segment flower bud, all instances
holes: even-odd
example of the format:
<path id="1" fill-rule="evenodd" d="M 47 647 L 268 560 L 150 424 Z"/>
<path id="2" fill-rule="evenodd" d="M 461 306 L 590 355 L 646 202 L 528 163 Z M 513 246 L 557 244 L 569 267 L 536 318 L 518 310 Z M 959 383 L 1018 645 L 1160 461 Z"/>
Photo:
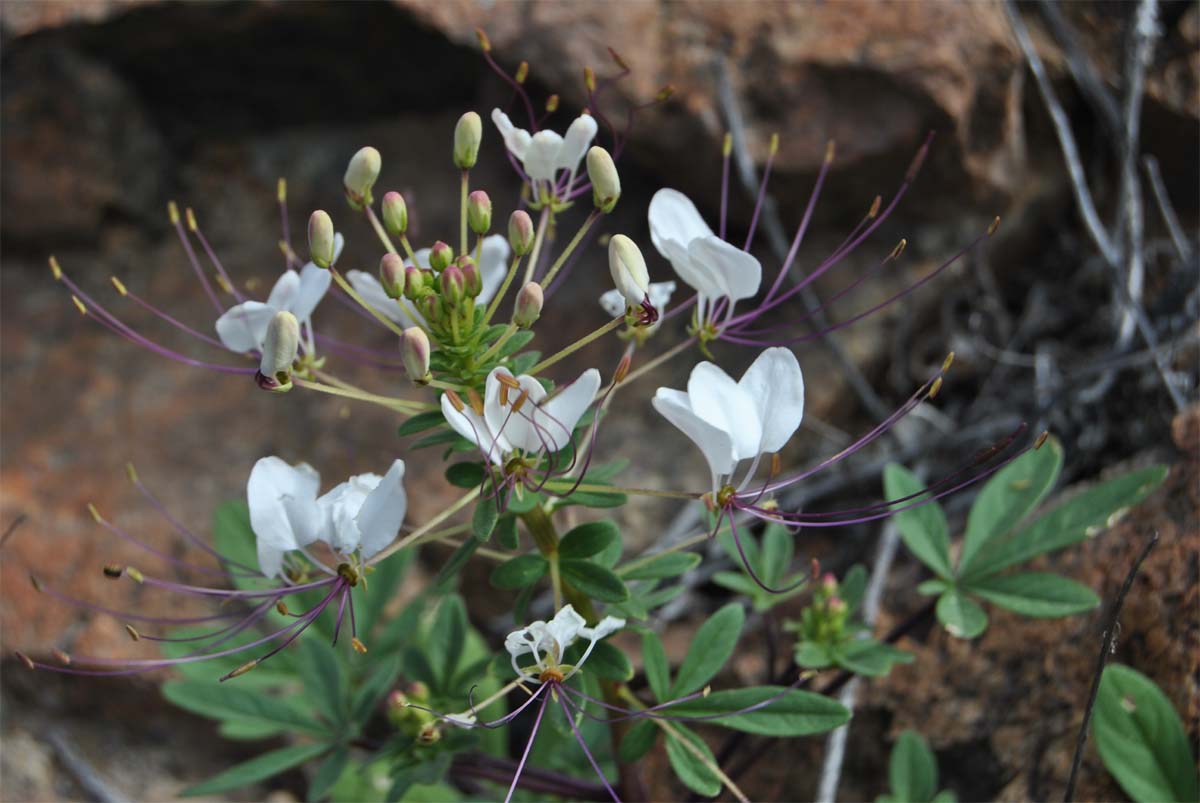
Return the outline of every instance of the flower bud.
<path id="1" fill-rule="evenodd" d="M 373 200 L 371 190 L 379 175 L 381 168 L 381 155 L 375 148 L 368 146 L 360 149 L 350 160 L 343 180 L 347 198 L 352 207 L 359 209 L 372 204 Z"/>
<path id="2" fill-rule="evenodd" d="M 456 262 L 457 267 L 462 271 L 464 278 L 466 291 L 467 295 L 473 298 L 478 296 L 482 291 L 482 279 L 481 274 L 477 265 L 473 259 L 466 255 L 462 255 Z"/>
<path id="3" fill-rule="evenodd" d="M 424 702 L 428 701 L 430 692 L 428 687 L 423 681 L 413 681 L 408 688 L 408 694 L 413 698 L 419 702 Z"/>
<path id="4" fill-rule="evenodd" d="M 395 717 L 402 718 L 407 713 L 408 701 L 408 696 L 398 688 L 389 693 L 386 699 L 386 707 L 389 718 Z"/>
<path id="5" fill-rule="evenodd" d="M 431 380 L 430 367 L 430 342 L 424 330 L 415 326 L 404 329 L 400 346 L 402 361 L 410 379 L 415 383 L 421 385 L 427 384 Z"/>
<path id="6" fill-rule="evenodd" d="M 467 206 L 468 223 L 472 231 L 478 235 L 483 235 L 491 228 L 492 216 L 492 204 L 487 193 L 481 190 L 477 190 L 470 193 Z"/>
<path id="7" fill-rule="evenodd" d="M 827 604 L 829 612 L 835 615 L 846 613 L 847 608 L 846 603 L 840 598 L 835 596 L 830 598 Z"/>
<path id="8" fill-rule="evenodd" d="M 530 328 L 540 316 L 544 301 L 544 294 L 541 286 L 535 282 L 529 282 L 519 292 L 514 305 L 513 323 L 524 329 Z"/>
<path id="9" fill-rule="evenodd" d="M 401 236 L 406 232 L 408 224 L 408 212 L 405 200 L 399 192 L 389 191 L 382 198 L 382 218 L 387 231 L 394 236 Z"/>
<path id="10" fill-rule="evenodd" d="M 435 321 L 439 316 L 439 299 L 437 295 L 430 293 L 422 298 L 417 304 L 418 310 L 427 321 Z"/>
<path id="11" fill-rule="evenodd" d="M 400 257 L 396 254 L 388 253 L 381 258 L 379 269 L 380 282 L 386 294 L 393 299 L 400 299 L 405 294 L 405 267 Z"/>
<path id="12" fill-rule="evenodd" d="M 535 237 L 534 225 L 528 213 L 522 210 L 517 210 L 510 215 L 508 226 L 508 235 L 509 243 L 514 253 L 518 256 L 525 256 L 532 248 Z"/>
<path id="13" fill-rule="evenodd" d="M 621 234 L 612 235 L 609 244 L 609 258 L 610 272 L 615 285 L 630 306 L 640 306 L 647 295 L 649 283 L 648 271 L 641 251 L 629 237 Z"/>
<path id="14" fill-rule="evenodd" d="M 329 268 L 333 262 L 335 247 L 335 236 L 333 223 L 329 214 L 322 210 L 316 210 L 311 214 L 308 225 L 308 239 L 311 260 L 318 266 L 322 268 Z"/>
<path id="15" fill-rule="evenodd" d="M 595 206 L 606 214 L 611 212 L 619 199 L 621 192 L 619 175 L 611 156 L 603 147 L 594 146 L 589 149 L 586 159 L 587 172 L 593 188 L 593 198 Z"/>
<path id="16" fill-rule="evenodd" d="M 405 277 L 404 282 L 404 293 L 405 297 L 411 300 L 415 300 L 423 294 L 428 285 L 426 274 L 422 269 L 412 266 L 407 266 L 404 270 Z"/>
<path id="17" fill-rule="evenodd" d="M 443 300 L 447 307 L 452 308 L 456 307 L 462 302 L 466 295 L 466 281 L 462 271 L 455 265 L 450 265 L 443 270 L 440 277 Z"/>
<path id="18" fill-rule="evenodd" d="M 263 345 L 260 366 L 256 379 L 261 388 L 277 392 L 286 392 L 292 388 L 291 376 L 293 364 L 297 358 L 300 339 L 300 333 L 298 321 L 292 313 L 287 311 L 280 311 L 274 316 L 269 324 Z"/>
<path id="19" fill-rule="evenodd" d="M 429 256 L 429 265 L 435 271 L 442 271 L 451 263 L 454 257 L 453 249 L 449 245 L 444 242 L 439 240 L 432 247 Z"/>
<path id="20" fill-rule="evenodd" d="M 823 590 L 830 594 L 837 592 L 838 584 L 836 577 L 831 573 L 826 572 L 821 579 Z"/>
<path id="21" fill-rule="evenodd" d="M 454 133 L 454 146 L 453 159 L 456 166 L 462 169 L 471 169 L 476 163 L 482 136 L 482 122 L 480 117 L 475 111 L 470 111 L 463 114 L 457 122 Z"/>

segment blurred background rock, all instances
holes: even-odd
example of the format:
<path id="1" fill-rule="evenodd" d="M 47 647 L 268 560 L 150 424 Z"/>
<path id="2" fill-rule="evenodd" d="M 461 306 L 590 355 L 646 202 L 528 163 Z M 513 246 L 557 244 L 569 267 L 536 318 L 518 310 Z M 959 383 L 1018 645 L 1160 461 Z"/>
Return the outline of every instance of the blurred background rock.
<path id="1" fill-rule="evenodd" d="M 1057 140 L 999 3 L 501 2 L 290 3 L 26 2 L 0 2 L 0 128 L 2 423 L 0 529 L 20 522 L 2 546 L 0 616 L 5 651 L 134 654 L 119 621 L 50 604 L 27 584 L 30 571 L 111 608 L 160 604 L 140 589 L 103 580 L 99 565 L 134 557 L 100 533 L 83 507 L 88 502 L 162 548 L 180 548 L 123 477 L 128 460 L 178 517 L 202 532 L 218 502 L 242 495 L 249 466 L 264 453 L 312 462 L 327 480 L 381 467 L 399 452 L 409 460 L 413 521 L 431 515 L 448 493 L 432 455 L 407 455 L 388 414 L 297 393 L 278 399 L 242 382 L 155 358 L 81 318 L 45 267 L 51 252 L 85 288 L 161 339 L 172 336 L 110 290 L 110 275 L 203 331 L 212 318 L 164 213 L 169 198 L 191 207 L 232 275 L 263 293 L 280 269 L 275 179 L 287 177 L 293 233 L 316 206 L 330 210 L 349 243 L 342 265 L 372 270 L 378 254 L 370 230 L 343 205 L 339 180 L 349 155 L 366 143 L 383 151 L 381 187 L 407 195 L 421 242 L 454 232 L 457 197 L 449 134 L 461 111 L 509 105 L 511 93 L 480 58 L 473 29 L 486 27 L 497 59 L 510 70 L 526 59 L 535 100 L 557 92 L 564 102 L 551 124 L 561 129 L 584 105 L 583 67 L 612 74 L 611 46 L 633 70 L 611 99 L 617 109 L 648 101 L 667 83 L 676 88 L 670 102 L 639 112 L 620 166 L 625 194 L 606 232 L 625 231 L 645 245 L 656 280 L 670 270 L 649 248 L 644 211 L 654 189 L 670 185 L 693 197 L 709 221 L 718 217 L 721 137 L 735 126 L 739 152 L 761 171 L 772 132 L 782 136 L 769 190 L 790 237 L 831 138 L 838 154 L 799 263 L 808 267 L 838 244 L 878 194 L 890 196 L 928 130 L 938 135 L 918 182 L 875 240 L 817 290 L 835 292 L 908 237 L 905 267 L 866 288 L 867 299 L 833 307 L 835 321 L 879 300 L 931 269 L 1002 216 L 1003 228 L 982 250 L 902 303 L 837 335 L 841 355 L 816 344 L 797 349 L 808 380 L 810 427 L 790 457 L 806 461 L 875 419 L 841 362 L 847 356 L 884 401 L 897 400 L 952 347 L 960 358 L 940 399 L 950 428 L 922 435 L 929 452 L 949 466 L 983 442 L 949 443 L 964 425 L 1023 418 L 1064 438 L 1069 478 L 1091 478 L 1113 463 L 1164 460 L 1180 468 L 1146 520 L 1176 533 L 1171 560 L 1146 566 L 1156 616 L 1141 616 L 1125 659 L 1157 678 L 1196 728 L 1196 418 L 1179 418 L 1151 362 L 1111 351 L 1117 319 L 1108 273 L 1083 232 Z M 984 665 L 976 651 L 927 639 L 946 675 L 1015 665 L 1010 681 L 960 689 L 900 669 L 869 698 L 851 748 L 860 759 L 842 790 L 847 799 L 878 794 L 890 733 L 921 723 L 921 710 L 979 713 L 929 735 L 953 786 L 965 797 L 1056 795 L 1098 636 L 1102 611 L 1092 617 L 992 628 Z M 5 660 L 0 797 L 6 800 L 123 796 L 158 799 L 222 766 L 238 749 L 159 701 L 151 678 L 97 683 L 25 674 Z M 1200 137 L 1200 11 L 1186 2 L 1162 4 L 1158 42 L 1147 74 L 1140 153 L 1154 155 L 1195 255 Z M 1177 257 L 1147 188 L 1147 316 L 1170 351 L 1172 380 L 1195 401 L 1197 265 Z M 1115 210 L 1119 167 L 1103 116 L 1071 79 L 1069 56 L 1044 5 L 1021 7 L 1072 123 L 1103 215 Z M 632 458 L 629 483 L 701 483 L 701 467 L 667 463 L 688 446 L 644 437 L 661 426 L 644 401 L 656 383 L 644 381 L 626 394 L 604 437 L 603 453 Z M 1058 9 L 1104 85 L 1119 97 L 1134 3 L 1082 2 Z M 602 248 L 594 243 L 539 325 L 543 349 L 593 329 L 602 318 L 595 299 L 608 283 Z M 1015 713 L 996 703 L 1040 678 L 1036 638 L 1060 645 L 1062 691 Z M 489 125 L 476 183 L 506 215 L 520 190 Z M 1116 533 L 1069 558 L 1103 596 L 1120 583 L 1135 545 L 1109 561 Z M 805 742 L 810 760 L 764 774 L 747 787 L 775 800 L 814 787 L 820 740 Z M 869 558 L 874 530 L 799 546 L 834 567 Z M 323 328 L 385 348 L 390 340 L 328 299 L 318 314 Z M 670 505 L 635 505 L 626 514 L 632 543 L 644 547 L 673 519 Z M 1074 395 L 1110 360 L 1121 369 L 1113 389 L 1087 404 Z M 734 173 L 730 230 L 745 232 L 754 202 Z M 888 596 L 901 617 L 918 570 L 902 560 Z M 620 348 L 606 342 L 578 361 L 612 371 Z M 718 591 L 700 587 L 682 618 L 697 623 Z M 358 376 L 384 391 L 404 386 L 403 377 Z M 1091 795 L 1113 795 L 1092 759 Z M 755 247 L 768 273 L 778 262 L 762 235 Z M 1048 708 L 1056 711 L 1061 733 L 1037 732 Z M 666 384 L 681 385 L 691 362 L 668 368 Z M 721 363 L 749 362 L 745 350 L 723 350 Z M 877 495 L 873 482 L 837 492 Z M 1178 661 L 1154 658 L 1182 648 Z"/>

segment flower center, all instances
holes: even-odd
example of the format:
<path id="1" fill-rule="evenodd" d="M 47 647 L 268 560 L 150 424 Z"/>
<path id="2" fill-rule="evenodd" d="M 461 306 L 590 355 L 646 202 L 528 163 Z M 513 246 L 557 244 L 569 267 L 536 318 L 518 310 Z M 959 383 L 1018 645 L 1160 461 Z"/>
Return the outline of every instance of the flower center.
<path id="1" fill-rule="evenodd" d="M 561 683 L 564 679 L 564 674 L 557 666 L 544 668 L 539 675 L 539 681 L 543 683 L 553 681 Z"/>

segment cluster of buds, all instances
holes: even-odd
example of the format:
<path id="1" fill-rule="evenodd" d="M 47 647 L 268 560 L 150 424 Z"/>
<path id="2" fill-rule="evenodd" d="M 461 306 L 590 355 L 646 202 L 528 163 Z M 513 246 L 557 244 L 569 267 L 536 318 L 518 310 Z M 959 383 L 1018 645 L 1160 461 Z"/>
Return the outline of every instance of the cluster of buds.
<path id="1" fill-rule="evenodd" d="M 828 644 L 837 643 L 843 638 L 849 613 L 848 605 L 839 594 L 839 582 L 832 573 L 819 574 L 819 567 L 814 560 L 813 576 L 821 576 L 814 588 L 812 603 L 802 611 L 799 631 L 804 640 Z"/>
<path id="2" fill-rule="evenodd" d="M 405 690 L 395 689 L 387 696 L 386 711 L 388 720 L 398 731 L 424 744 L 432 744 L 440 740 L 442 735 L 439 717 L 428 709 L 430 694 L 428 687 L 420 681 L 413 681 Z"/>

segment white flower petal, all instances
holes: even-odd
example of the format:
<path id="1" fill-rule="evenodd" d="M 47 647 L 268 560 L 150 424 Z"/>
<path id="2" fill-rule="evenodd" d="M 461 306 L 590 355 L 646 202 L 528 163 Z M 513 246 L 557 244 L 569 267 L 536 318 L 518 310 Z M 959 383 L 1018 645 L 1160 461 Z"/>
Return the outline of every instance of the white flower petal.
<path id="1" fill-rule="evenodd" d="M 692 411 L 687 393 L 669 388 L 659 388 L 652 401 L 654 408 L 695 443 L 703 453 L 709 466 L 715 486 L 718 477 L 730 474 L 736 465 L 733 443 L 730 435 L 701 418 Z"/>
<path id="2" fill-rule="evenodd" d="M 407 328 L 411 326 L 418 325 L 398 301 L 389 297 L 384 290 L 378 279 L 372 274 L 357 270 L 351 270 L 346 273 L 346 278 L 358 294 L 372 307 L 391 320 Z"/>
<path id="3" fill-rule="evenodd" d="M 430 264 L 429 259 L 432 249 L 428 247 L 417 249 L 414 253 L 414 258 L 415 266 L 424 269 L 430 269 Z"/>
<path id="4" fill-rule="evenodd" d="M 469 405 L 465 405 L 461 412 L 456 409 L 447 395 L 442 395 L 441 406 L 446 422 L 458 433 L 473 443 L 497 465 L 503 465 L 505 455 L 512 450 L 506 440 L 501 439 L 493 445 L 493 437 L 484 419 L 475 413 Z"/>
<path id="5" fill-rule="evenodd" d="M 711 278 L 721 289 L 719 295 L 728 297 L 733 301 L 751 297 L 757 293 L 761 280 L 761 265 L 756 258 L 715 236 L 709 236 L 692 241 L 687 248 L 693 271 Z"/>
<path id="6" fill-rule="evenodd" d="M 362 558 L 369 558 L 388 546 L 397 536 L 407 511 L 407 498 L 403 483 L 405 468 L 404 460 L 396 459 L 386 474 L 367 496 L 356 516 L 356 521 L 361 538 Z"/>
<path id="7" fill-rule="evenodd" d="M 482 242 L 480 251 L 479 266 L 482 288 L 480 293 L 476 300 L 476 305 L 486 305 L 493 299 L 508 272 L 509 267 L 508 260 L 510 253 L 510 248 L 506 235 L 494 234 L 485 238 Z"/>
<path id="8" fill-rule="evenodd" d="M 290 310 L 293 301 L 300 287 L 300 275 L 294 270 L 288 268 L 277 280 L 269 294 L 266 304 L 278 310 Z"/>
<path id="9" fill-rule="evenodd" d="M 288 310 L 292 312 L 299 321 L 303 322 L 309 320 L 313 312 L 329 288 L 332 281 L 332 274 L 330 270 L 320 268 L 313 263 L 309 263 L 302 268 L 299 277 L 299 286 Z"/>
<path id="10" fill-rule="evenodd" d="M 546 391 L 539 381 L 527 375 L 515 377 L 505 368 L 495 368 L 489 376 L 485 385 L 484 414 L 491 432 L 503 437 L 511 447 L 537 453 L 544 451 L 551 442 L 550 435 L 545 429 L 547 424 L 544 416 L 538 416 L 537 405 L 546 397 Z M 501 393 L 500 375 L 515 379 L 521 389 L 507 388 L 506 393 Z M 519 410 L 514 411 L 514 406 L 523 393 L 528 395 Z M 507 404 L 501 404 L 503 396 L 507 399 Z"/>
<path id="11" fill-rule="evenodd" d="M 561 661 L 566 650 L 576 639 L 586 624 L 586 620 L 576 612 L 571 604 L 566 604 L 545 626 L 546 637 L 542 646 L 542 651 L 547 652 L 553 649 L 553 658 L 556 662 Z M 552 640 L 552 644 L 544 643 Z"/>
<path id="12" fill-rule="evenodd" d="M 271 320 L 278 310 L 273 307 L 258 301 L 247 301 L 232 307 L 219 317 L 216 323 L 216 331 L 223 345 L 232 351 L 242 353 L 261 349 Z"/>
<path id="13" fill-rule="evenodd" d="M 702 419 L 729 435 L 733 443 L 735 459 L 740 460 L 757 456 L 759 445 L 762 439 L 762 426 L 754 399 L 718 366 L 706 361 L 697 364 L 690 374 L 687 394 L 692 411 Z"/>
<path id="14" fill-rule="evenodd" d="M 673 241 L 686 248 L 691 241 L 701 237 L 712 236 L 713 232 L 705 222 L 691 200 L 684 194 L 676 190 L 664 188 L 656 192 L 651 201 L 648 213 L 652 242 L 663 256 L 674 261 L 663 245 L 667 241 Z"/>
<path id="15" fill-rule="evenodd" d="M 755 404 L 762 427 L 761 439 L 758 449 L 758 453 L 777 452 L 787 443 L 802 421 L 804 406 L 804 386 L 802 373 L 795 355 L 788 349 L 779 347 L 765 349 L 747 370 L 738 384 L 745 390 Z"/>
<path id="16" fill-rule="evenodd" d="M 616 289 L 612 289 L 602 294 L 599 299 L 600 305 L 607 314 L 613 317 L 624 315 L 627 308 L 627 303 L 621 291 Z"/>
<path id="17" fill-rule="evenodd" d="M 551 442 L 551 451 L 558 451 L 564 448 L 570 441 L 576 425 L 594 400 L 601 384 L 601 377 L 599 371 L 593 368 L 587 370 L 576 380 L 566 387 L 561 389 L 554 397 L 542 404 L 534 419 L 540 424 L 542 438 Z"/>
<path id="18" fill-rule="evenodd" d="M 341 233 L 335 232 L 334 239 L 334 250 L 331 265 L 336 265 L 337 262 L 344 248 L 345 242 L 345 238 Z"/>
<path id="19" fill-rule="evenodd" d="M 317 500 L 324 517 L 322 537 L 336 552 L 347 554 L 360 547 L 362 538 L 356 519 L 368 495 L 379 485 L 381 478 L 372 472 L 353 476 L 336 486 Z"/>
<path id="20" fill-rule="evenodd" d="M 323 514 L 316 501 L 316 494 L 319 488 L 319 474 L 305 463 L 292 467 L 279 457 L 266 457 L 257 461 L 251 472 L 247 485 L 247 497 L 251 526 L 257 539 L 261 570 L 269 577 L 276 575 L 280 568 L 283 552 L 311 544 L 317 537 Z"/>
<path id="21" fill-rule="evenodd" d="M 567 129 L 558 157 L 557 167 L 568 170 L 573 173 L 577 171 L 580 163 L 590 146 L 597 133 L 598 127 L 597 121 L 590 115 L 584 114 L 575 119 Z"/>
<path id="22" fill-rule="evenodd" d="M 506 114 L 496 107 L 492 112 L 492 119 L 500 133 L 508 150 L 520 160 L 524 161 L 525 157 L 530 145 L 531 136 L 525 129 L 517 128 Z"/>
<path id="23" fill-rule="evenodd" d="M 660 311 L 664 310 L 669 303 L 672 296 L 676 289 L 676 283 L 672 281 L 651 283 L 648 289 L 648 294 L 651 305 Z"/>
<path id="24" fill-rule="evenodd" d="M 557 133 L 549 130 L 543 130 L 533 135 L 523 161 L 525 169 L 530 178 L 534 180 L 553 180 L 558 167 L 558 157 L 563 145 L 563 137 Z"/>
<path id="25" fill-rule="evenodd" d="M 593 628 L 581 628 L 579 634 L 581 637 L 596 641 L 604 638 L 614 632 L 624 627 L 627 622 L 623 619 L 611 616 L 606 616 Z"/>

